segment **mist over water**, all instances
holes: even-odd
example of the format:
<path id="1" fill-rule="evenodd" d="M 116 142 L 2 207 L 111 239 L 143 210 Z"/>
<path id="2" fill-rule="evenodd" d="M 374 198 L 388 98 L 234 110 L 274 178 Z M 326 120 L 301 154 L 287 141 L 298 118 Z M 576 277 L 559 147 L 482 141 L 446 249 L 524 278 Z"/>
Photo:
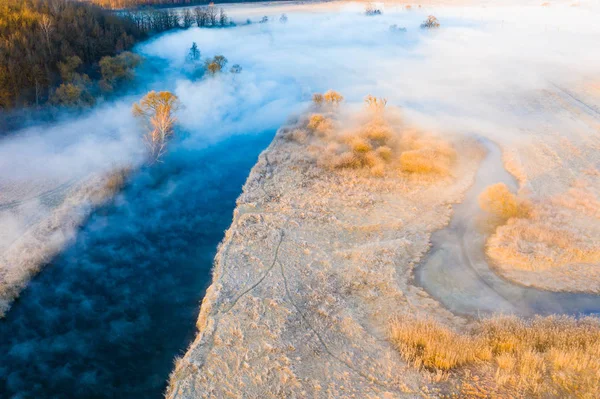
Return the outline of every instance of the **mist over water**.
<path id="1" fill-rule="evenodd" d="M 6 181 L 63 182 L 126 165 L 142 168 L 132 175 L 127 188 L 110 203 L 95 211 L 72 243 L 35 278 L 0 324 L 0 397 L 161 397 L 175 355 L 184 350 L 196 331 L 194 326 L 218 242 L 231 222 L 235 201 L 248 172 L 277 129 L 288 117 L 305 110 L 312 93 L 336 89 L 351 103 L 359 103 L 368 94 L 386 97 L 391 105 L 401 106 L 407 116 L 427 127 L 476 133 L 497 140 L 519 139 L 518 130 L 540 122 L 535 110 L 517 113 L 504 100 L 553 85 L 577 84 L 600 70 L 600 53 L 596 51 L 600 36 L 598 8 L 445 8 L 408 11 L 395 7 L 384 8 L 383 16 L 365 17 L 361 5 L 323 5 L 311 9 L 304 7 L 227 6 L 236 23 L 268 15 L 272 22 L 225 29 L 192 29 L 165 34 L 137 47 L 137 51 L 147 57 L 131 95 L 102 105 L 82 116 L 48 126 L 41 124 L 0 140 L 0 191 Z M 182 100 L 177 137 L 162 163 L 145 167 L 139 126 L 130 113 L 131 104 L 150 89 L 172 91 Z M 213 78 L 195 75 L 185 57 L 193 42 L 197 43 L 203 59 L 221 54 L 244 69 L 241 74 L 224 73 Z M 0 246 L 9 244 L 25 227 L 22 222 L 0 212 Z M 434 32 L 419 30 L 419 24 L 432 12 L 439 18 L 443 28 Z M 406 34 L 391 33 L 388 26 L 394 24 L 408 28 Z M 288 14 L 287 24 L 277 21 L 282 11 Z M 556 114 L 554 121 L 569 123 Z M 36 213 L 44 205 L 33 203 Z"/>
<path id="2" fill-rule="evenodd" d="M 36 277 L 0 325 L 0 392 L 2 397 L 44 398 L 67 397 L 161 397 L 175 355 L 181 354 L 193 337 L 201 297 L 211 278 L 210 271 L 218 243 L 231 222 L 232 211 L 244 181 L 258 154 L 272 138 L 273 132 L 234 137 L 202 150 L 191 151 L 179 145 L 165 158 L 165 162 L 143 170 L 133 177 L 131 185 L 110 204 L 98 209 L 78 235 L 77 240 Z M 231 147 L 243 149 L 243 152 L 231 151 Z"/>

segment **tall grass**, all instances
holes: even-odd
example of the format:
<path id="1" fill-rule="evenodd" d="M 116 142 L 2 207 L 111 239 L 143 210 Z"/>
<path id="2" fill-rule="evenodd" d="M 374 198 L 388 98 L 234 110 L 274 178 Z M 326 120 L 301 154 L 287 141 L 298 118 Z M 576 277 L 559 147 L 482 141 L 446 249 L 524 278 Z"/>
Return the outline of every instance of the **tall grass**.
<path id="1" fill-rule="evenodd" d="M 481 321 L 470 330 L 464 333 L 457 332 L 430 318 L 417 318 L 410 316 L 399 316 L 390 322 L 389 338 L 404 358 L 416 367 L 435 372 L 445 372 L 449 378 L 478 380 L 487 376 L 487 385 L 479 386 L 478 393 L 484 395 L 501 390 L 511 392 L 511 396 L 533 398 L 600 398 L 600 319 L 593 317 L 576 318 L 563 316 L 537 317 L 527 321 L 513 316 L 499 316 Z M 465 386 L 470 386 L 468 381 L 463 381 Z"/>

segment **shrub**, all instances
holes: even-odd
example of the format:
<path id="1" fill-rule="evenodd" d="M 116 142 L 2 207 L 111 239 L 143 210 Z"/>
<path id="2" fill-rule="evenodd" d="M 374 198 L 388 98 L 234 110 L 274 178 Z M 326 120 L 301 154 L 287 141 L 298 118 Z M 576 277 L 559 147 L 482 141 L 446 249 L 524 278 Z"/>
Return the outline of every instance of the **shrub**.
<path id="1" fill-rule="evenodd" d="M 343 101 L 344 97 L 339 93 L 333 90 L 329 90 L 323 95 L 323 99 L 324 99 L 326 103 L 336 106 L 340 104 Z"/>
<path id="2" fill-rule="evenodd" d="M 324 116 L 320 114 L 313 114 L 309 119 L 307 126 L 308 129 L 312 131 L 317 133 L 324 134 L 328 132 L 328 131 L 332 129 L 332 125 L 331 121 Z"/>
<path id="3" fill-rule="evenodd" d="M 318 93 L 314 93 L 312 97 L 312 99 L 313 103 L 319 106 L 323 104 L 324 100 L 324 98 L 322 94 Z"/>
<path id="4" fill-rule="evenodd" d="M 439 28 L 440 24 L 436 17 L 432 15 L 431 15 L 419 26 L 423 29 L 432 29 Z"/>
<path id="5" fill-rule="evenodd" d="M 401 171 L 409 173 L 426 174 L 434 174 L 445 175 L 449 173 L 452 163 L 452 159 L 446 155 L 438 151 L 434 148 L 423 148 L 423 149 L 404 151 L 400 156 L 400 167 Z"/>
<path id="6" fill-rule="evenodd" d="M 379 157 L 386 162 L 391 160 L 392 156 L 392 150 L 390 147 L 386 146 L 382 146 L 378 148 L 377 148 L 376 152 Z"/>
<path id="7" fill-rule="evenodd" d="M 382 11 L 376 8 L 372 3 L 368 3 L 365 7 L 365 15 L 370 16 L 381 15 L 382 13 Z"/>
<path id="8" fill-rule="evenodd" d="M 519 200 L 508 188 L 504 183 L 497 183 L 486 188 L 479 196 L 479 204 L 482 209 L 501 219 L 506 220 L 515 217 L 526 217 L 529 213 L 528 207 L 524 202 Z"/>
<path id="9" fill-rule="evenodd" d="M 378 98 L 371 95 L 369 95 L 365 98 L 365 102 L 370 110 L 371 110 L 378 113 L 383 112 L 384 109 L 387 104 L 387 99 L 383 98 Z"/>
<path id="10" fill-rule="evenodd" d="M 106 176 L 106 180 L 105 187 L 109 193 L 114 194 L 121 190 L 124 186 L 128 175 L 130 172 L 130 168 L 124 167 L 126 168 L 119 168 L 111 172 Z"/>
<path id="11" fill-rule="evenodd" d="M 356 154 L 365 154 L 369 152 L 373 149 L 369 142 L 366 140 L 362 138 L 358 137 L 354 137 L 351 141 L 350 144 L 352 151 Z"/>
<path id="12" fill-rule="evenodd" d="M 225 66 L 228 62 L 228 61 L 224 56 L 220 55 L 216 55 L 215 57 L 211 59 L 207 59 L 205 62 L 205 67 L 208 72 L 212 75 L 214 75 L 222 71 Z"/>
<path id="13" fill-rule="evenodd" d="M 407 32 L 407 29 L 405 27 L 401 27 L 396 24 L 394 24 L 390 26 L 389 30 L 393 33 L 403 33 Z"/>

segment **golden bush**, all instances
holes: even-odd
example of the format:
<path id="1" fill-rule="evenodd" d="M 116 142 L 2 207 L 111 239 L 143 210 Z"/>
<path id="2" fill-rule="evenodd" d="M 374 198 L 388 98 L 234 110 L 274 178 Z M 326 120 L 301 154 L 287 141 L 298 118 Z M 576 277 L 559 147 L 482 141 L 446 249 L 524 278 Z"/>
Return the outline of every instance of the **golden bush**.
<path id="1" fill-rule="evenodd" d="M 333 105 L 338 105 L 342 102 L 344 98 L 341 94 L 336 91 L 332 90 L 328 90 L 323 96 L 323 100 L 324 99 L 326 103 Z"/>
<path id="2" fill-rule="evenodd" d="M 518 218 L 527 217 L 529 213 L 529 209 L 525 202 L 518 199 L 508 188 L 504 183 L 497 183 L 486 188 L 480 195 L 478 199 L 480 207 L 485 211 L 490 213 L 495 216 L 502 219 L 507 220 L 511 218 Z"/>
<path id="3" fill-rule="evenodd" d="M 444 155 L 439 153 L 434 149 L 427 148 L 423 149 L 406 151 L 400 155 L 400 168 L 403 172 L 423 174 L 435 174 L 446 175 L 449 173 L 451 166 L 451 159 Z"/>

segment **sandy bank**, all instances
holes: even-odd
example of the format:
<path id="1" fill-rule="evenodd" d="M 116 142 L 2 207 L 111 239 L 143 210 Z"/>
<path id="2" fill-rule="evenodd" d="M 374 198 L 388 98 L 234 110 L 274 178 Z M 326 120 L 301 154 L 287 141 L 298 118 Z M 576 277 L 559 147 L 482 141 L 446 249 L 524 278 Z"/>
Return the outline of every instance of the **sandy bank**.
<path id="1" fill-rule="evenodd" d="M 463 323 L 413 284 L 413 267 L 428 249 L 430 233 L 448 223 L 451 213 L 451 203 L 459 201 L 471 183 L 482 153 L 476 146 L 464 144 L 455 176 L 427 183 L 410 179 L 397 173 L 388 173 L 383 177 L 374 177 L 364 170 L 326 170 L 318 167 L 304 145 L 292 140 L 290 131 L 283 127 L 252 170 L 237 204 L 232 224 L 216 255 L 212 284 L 206 294 L 197 323 L 199 333 L 184 357 L 177 361 L 167 394 L 169 398 L 230 397 L 266 398 L 285 397 L 351 397 L 372 398 L 418 397 L 423 377 L 404 362 L 386 339 L 389 317 L 400 312 L 426 313 L 442 320 Z"/>

